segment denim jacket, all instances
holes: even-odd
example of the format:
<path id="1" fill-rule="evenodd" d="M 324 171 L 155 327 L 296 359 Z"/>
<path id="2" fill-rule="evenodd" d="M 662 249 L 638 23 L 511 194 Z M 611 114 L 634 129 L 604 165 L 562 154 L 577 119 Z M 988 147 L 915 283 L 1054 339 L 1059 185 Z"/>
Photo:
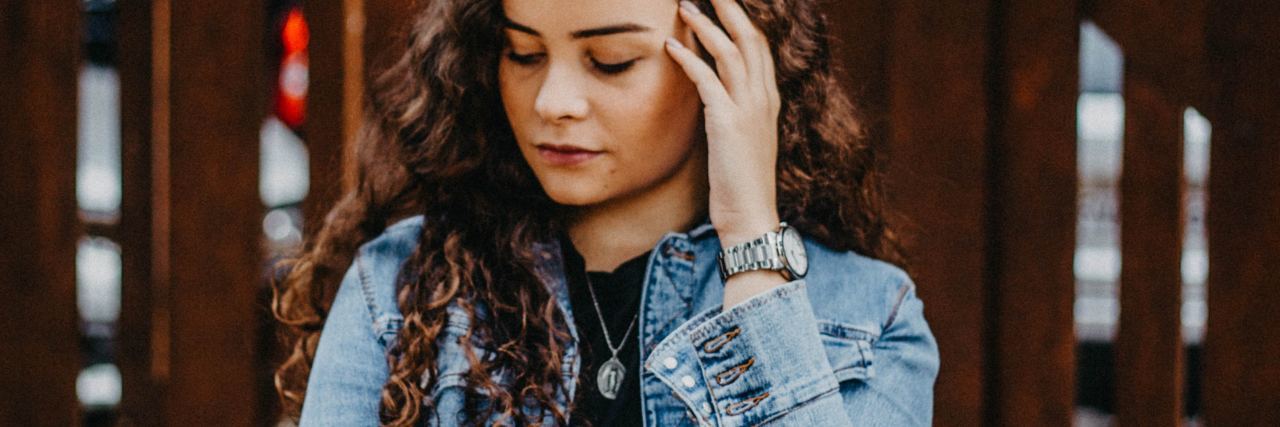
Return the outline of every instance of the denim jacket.
<path id="1" fill-rule="evenodd" d="M 933 387 L 939 366 L 937 346 L 910 278 L 900 268 L 848 251 L 836 252 L 804 236 L 810 267 L 807 277 L 784 284 L 723 311 L 723 286 L 715 260 L 721 245 L 710 223 L 705 222 L 687 233 L 668 232 L 653 248 L 646 271 L 640 311 L 641 405 L 645 426 L 741 426 L 768 423 L 783 426 L 929 426 L 932 417 Z M 419 216 L 400 221 L 361 247 L 341 284 L 323 330 L 313 364 L 300 423 L 302 427 L 377 425 L 381 389 L 389 374 L 386 352 L 403 322 L 395 298 L 395 275 L 416 246 L 423 219 Z M 438 381 L 426 394 L 434 410 L 424 414 L 427 425 L 452 426 L 462 423 L 464 375 L 469 369 L 460 338 L 469 325 L 466 314 L 454 305 L 439 342 Z M 577 336 L 558 243 L 544 243 L 535 248 L 541 259 L 539 267 L 560 307 L 576 344 Z M 564 409 L 580 368 L 577 344 L 568 345 L 561 368 L 568 390 L 556 402 Z M 509 424 L 509 420 L 493 418 L 490 424 Z M 501 385 L 503 373 L 493 376 Z"/>

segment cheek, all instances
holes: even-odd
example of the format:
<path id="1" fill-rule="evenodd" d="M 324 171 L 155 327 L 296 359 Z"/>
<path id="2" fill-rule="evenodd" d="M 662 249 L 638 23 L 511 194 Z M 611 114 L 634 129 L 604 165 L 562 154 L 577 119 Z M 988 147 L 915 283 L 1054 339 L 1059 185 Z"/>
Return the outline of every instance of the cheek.
<path id="1" fill-rule="evenodd" d="M 677 74 L 668 69 L 663 69 L 625 91 L 621 91 L 610 98 L 609 117 L 614 129 L 620 130 L 615 135 L 627 145 L 626 149 L 639 156 L 661 155 L 664 151 L 673 155 L 686 153 L 698 136 L 694 133 L 702 113 L 700 100 L 693 85 L 681 74 Z"/>
<path id="2" fill-rule="evenodd" d="M 533 100 L 528 93 L 527 83 L 511 76 L 506 66 L 500 66 L 498 74 L 499 93 L 502 99 L 503 107 L 514 132 L 519 137 L 522 133 L 523 125 L 528 119 L 526 111 L 533 112 L 531 107 Z"/>
<path id="3" fill-rule="evenodd" d="M 542 82 L 536 74 L 507 63 L 503 60 L 498 69 L 497 81 L 498 89 L 504 111 L 514 136 L 522 148 L 526 148 L 525 144 L 530 142 L 537 137 L 543 125 L 542 119 L 535 108 Z"/>

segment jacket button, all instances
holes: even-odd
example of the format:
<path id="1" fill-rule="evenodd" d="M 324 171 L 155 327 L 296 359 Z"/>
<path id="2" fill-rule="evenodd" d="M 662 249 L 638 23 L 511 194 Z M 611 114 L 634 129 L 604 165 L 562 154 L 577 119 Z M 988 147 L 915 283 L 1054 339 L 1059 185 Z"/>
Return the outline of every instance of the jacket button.
<path id="1" fill-rule="evenodd" d="M 741 364 L 728 369 L 720 373 L 715 376 L 716 381 L 719 385 L 724 386 L 728 385 L 734 382 L 742 375 L 749 370 L 754 363 L 754 356 Z"/>
<path id="2" fill-rule="evenodd" d="M 737 326 L 733 326 L 729 331 L 719 336 L 704 341 L 701 346 L 704 352 L 709 354 L 718 352 L 728 343 L 741 334 L 741 329 Z"/>
<path id="3" fill-rule="evenodd" d="M 677 360 L 673 357 L 669 357 L 664 358 L 663 363 L 666 368 L 670 370 L 673 370 L 677 368 L 678 364 Z"/>
<path id="4" fill-rule="evenodd" d="M 696 382 L 694 380 L 691 376 L 685 375 L 681 380 L 683 385 L 688 388 L 692 388 L 696 386 Z"/>

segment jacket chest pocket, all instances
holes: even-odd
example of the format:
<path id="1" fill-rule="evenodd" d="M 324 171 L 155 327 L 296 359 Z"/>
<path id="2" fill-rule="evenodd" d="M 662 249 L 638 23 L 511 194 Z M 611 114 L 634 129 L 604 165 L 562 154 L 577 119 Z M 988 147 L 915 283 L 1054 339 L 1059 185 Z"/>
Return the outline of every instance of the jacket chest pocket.
<path id="1" fill-rule="evenodd" d="M 874 377 L 874 360 L 873 345 L 879 335 L 862 328 L 844 323 L 825 320 L 820 320 L 818 324 L 825 351 L 837 381 L 842 383 L 848 381 L 864 381 Z"/>
<path id="2" fill-rule="evenodd" d="M 490 360 L 492 353 L 481 346 L 478 339 L 473 338 L 471 343 L 463 343 L 467 324 L 458 322 L 449 324 L 442 332 L 442 338 L 438 341 L 439 349 L 437 364 L 439 377 L 429 395 L 435 402 L 442 415 L 447 414 L 460 420 L 459 425 L 477 421 L 469 418 L 493 411 L 482 425 L 520 425 L 512 416 L 527 419 L 538 417 L 539 412 L 532 402 L 518 402 L 518 392 L 514 386 L 515 380 L 514 375 L 509 369 L 496 369 L 489 372 L 489 379 L 494 386 L 511 394 L 517 401 L 509 402 L 510 408 L 496 407 L 491 389 L 467 382 L 471 367 L 467 350 L 478 360 Z M 468 391 L 475 394 L 475 401 L 468 401 Z M 504 413 L 509 409 L 516 413 Z"/>
<path id="3" fill-rule="evenodd" d="M 491 356 L 490 352 L 481 346 L 478 338 L 472 338 L 471 343 L 464 343 L 467 325 L 461 322 L 451 322 L 442 330 L 441 335 L 437 340 L 438 350 L 437 369 L 439 377 L 432 391 L 432 395 L 442 392 L 446 389 L 467 386 L 466 378 L 470 373 L 471 365 L 468 354 L 474 355 L 477 360 L 489 360 Z M 506 370 L 496 370 L 490 374 L 490 380 L 499 387 L 508 388 L 513 381 L 513 376 Z M 482 396 L 488 396 L 487 391 L 483 389 L 475 390 Z"/>

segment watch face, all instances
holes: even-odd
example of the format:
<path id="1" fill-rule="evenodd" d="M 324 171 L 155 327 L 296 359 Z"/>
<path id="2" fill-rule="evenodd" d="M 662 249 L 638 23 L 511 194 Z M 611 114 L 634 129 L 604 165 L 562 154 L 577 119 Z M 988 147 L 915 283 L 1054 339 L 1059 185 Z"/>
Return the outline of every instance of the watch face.
<path id="1" fill-rule="evenodd" d="M 787 262 L 793 273 L 797 276 L 803 276 L 807 273 L 808 265 L 808 261 L 803 242 L 798 232 L 793 227 L 787 227 L 783 233 L 782 238 L 782 244 Z"/>

